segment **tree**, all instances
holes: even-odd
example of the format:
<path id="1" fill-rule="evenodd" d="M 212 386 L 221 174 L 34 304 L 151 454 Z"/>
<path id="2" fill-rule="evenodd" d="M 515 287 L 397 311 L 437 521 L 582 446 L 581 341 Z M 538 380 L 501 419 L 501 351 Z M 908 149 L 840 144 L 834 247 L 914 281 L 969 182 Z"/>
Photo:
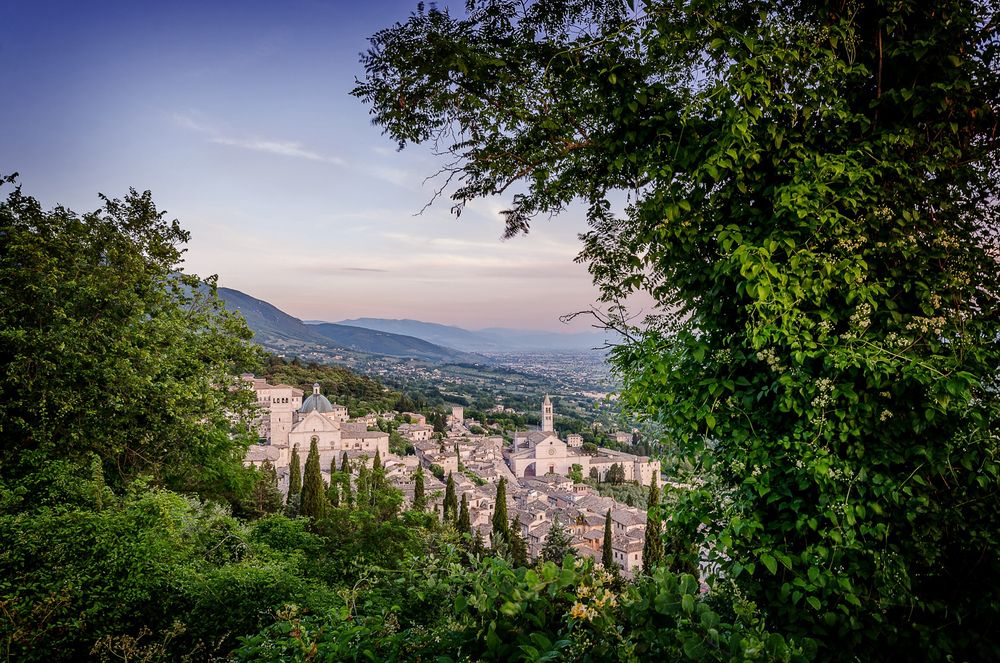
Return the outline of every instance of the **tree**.
<path id="1" fill-rule="evenodd" d="M 326 494 L 326 488 L 321 475 L 320 462 L 317 438 L 312 438 L 310 445 L 310 450 L 307 457 L 301 496 L 300 514 L 318 520 L 325 516 L 327 503 Z"/>
<path id="2" fill-rule="evenodd" d="M 481 531 L 476 529 L 471 552 L 475 556 L 481 559 L 486 555 L 486 546 Z"/>
<path id="3" fill-rule="evenodd" d="M 576 483 L 583 483 L 582 465 L 578 464 L 573 464 L 570 471 L 568 476 Z"/>
<path id="4" fill-rule="evenodd" d="M 335 473 L 331 473 L 331 479 L 328 485 L 326 494 L 328 503 L 331 507 L 338 508 L 341 506 L 340 490 L 340 484 L 341 480 Z"/>
<path id="5" fill-rule="evenodd" d="M 351 484 L 351 475 L 348 471 L 347 473 L 342 473 L 342 503 L 348 508 L 353 508 L 355 502 Z"/>
<path id="6" fill-rule="evenodd" d="M 36 475 L 42 485 L 52 485 L 52 472 L 67 470 L 79 479 L 88 477 L 93 455 L 100 459 L 108 486 L 117 492 L 140 474 L 151 478 L 154 484 L 237 503 L 249 494 L 256 476 L 241 466 L 247 445 L 256 437 L 251 431 L 253 398 L 237 375 L 256 366 L 261 357 L 242 318 L 227 312 L 217 296 L 214 278 L 204 281 L 181 270 L 182 256 L 190 234 L 156 208 L 150 193 L 131 190 L 122 200 L 101 196 L 102 209 L 82 215 L 61 207 L 45 212 L 39 202 L 16 188 L 0 201 L 0 423 L 5 441 L 0 481 L 13 482 Z M 0 189 L 16 183 L 15 176 L 0 176 Z"/>
<path id="7" fill-rule="evenodd" d="M 426 501 L 423 470 L 419 466 L 414 474 L 414 488 L 413 509 L 415 510 L 422 511 L 426 509 Z"/>
<path id="8" fill-rule="evenodd" d="M 505 544 L 509 542 L 509 522 L 507 514 L 506 493 L 506 482 L 505 478 L 501 478 L 497 484 L 493 518 L 492 519 L 492 539 L 493 547 L 496 549 L 501 542 Z"/>
<path id="9" fill-rule="evenodd" d="M 351 467 L 346 449 L 342 454 L 340 472 L 346 475 L 350 475 L 351 471 Z"/>
<path id="10" fill-rule="evenodd" d="M 609 483 L 616 485 L 619 485 L 625 482 L 625 474 L 623 465 L 615 462 L 608 470 L 605 479 Z"/>
<path id="11" fill-rule="evenodd" d="M 612 544 L 612 539 L 613 535 L 611 509 L 608 509 L 606 514 L 602 552 L 602 563 L 605 568 L 610 570 L 618 566 L 614 559 Z"/>
<path id="12" fill-rule="evenodd" d="M 458 516 L 458 504 L 455 483 L 451 472 L 449 472 L 446 484 L 446 489 L 443 504 L 443 518 L 445 522 L 454 523 Z"/>
<path id="13" fill-rule="evenodd" d="M 1000 291 L 996 229 L 998 190 L 996 3 L 963 0 L 842 3 L 838 1 L 641 3 L 634 13 L 628 4 L 578 1 L 521 5 L 488 0 L 472 3 L 462 19 L 432 8 L 375 35 L 355 94 L 373 106 L 374 120 L 399 144 L 430 141 L 453 158 L 443 176 L 462 185 L 450 192 L 457 212 L 470 200 L 518 190 L 505 214 L 509 234 L 526 231 L 533 215 L 555 213 L 581 198 L 591 227 L 582 254 L 626 343 L 612 352 L 626 409 L 667 425 L 687 457 L 711 461 L 706 489 L 726 499 L 680 501 L 678 512 L 708 503 L 699 537 L 719 567 L 780 631 L 818 639 L 823 658 L 994 658 L 1000 646 L 991 626 L 1000 620 L 1000 598 L 979 591 L 1000 581 L 994 553 L 1000 543 L 1000 509 L 996 509 L 999 336 Z M 664 312 L 637 329 L 617 303 L 636 290 L 648 292 Z M 609 202 L 618 189 L 633 192 L 621 214 Z M 787 586 L 809 577 L 797 603 L 788 601 Z"/>
<path id="14" fill-rule="evenodd" d="M 575 556 L 575 550 L 572 545 L 572 538 L 556 517 L 551 527 L 545 538 L 540 554 L 542 560 L 561 564 L 563 560 L 567 555 L 571 555 Z"/>
<path id="15" fill-rule="evenodd" d="M 373 494 L 372 487 L 372 475 L 366 464 L 362 462 L 359 467 L 356 483 L 357 492 L 356 497 L 357 505 L 361 508 L 368 508 L 372 506 L 372 498 Z"/>
<path id="16" fill-rule="evenodd" d="M 589 478 L 595 481 L 599 481 L 600 477 L 599 476 L 598 469 L 595 467 L 591 467 L 589 473 Z"/>
<path id="17" fill-rule="evenodd" d="M 287 497 L 287 504 L 289 508 L 289 512 L 294 515 L 298 513 L 300 496 L 302 488 L 302 468 L 298 448 L 298 444 L 295 444 L 291 452 L 289 470 L 289 485 Z"/>
<path id="18" fill-rule="evenodd" d="M 376 449 L 375 456 L 373 462 L 373 472 L 377 472 L 382 469 L 382 463 L 380 455 L 380 450 Z"/>
<path id="19" fill-rule="evenodd" d="M 280 511 L 284 500 L 278 487 L 278 480 L 275 467 L 269 460 L 265 460 L 258 471 L 258 475 L 251 493 L 248 506 L 245 510 L 254 516 L 261 516 Z"/>
<path id="20" fill-rule="evenodd" d="M 522 528 L 519 516 L 516 516 L 509 530 L 511 563 L 516 567 L 527 567 L 529 564 L 529 555 L 526 541 L 522 533 Z"/>
<path id="21" fill-rule="evenodd" d="M 662 563 L 664 556 L 663 530 L 660 512 L 660 493 L 654 476 L 650 483 L 647 504 L 647 519 L 644 536 L 643 557 L 643 564 L 642 568 L 645 575 L 651 575 L 654 568 Z"/>
<path id="22" fill-rule="evenodd" d="M 457 521 L 457 529 L 459 533 L 471 534 L 471 525 L 468 502 L 467 493 L 463 493 Z"/>

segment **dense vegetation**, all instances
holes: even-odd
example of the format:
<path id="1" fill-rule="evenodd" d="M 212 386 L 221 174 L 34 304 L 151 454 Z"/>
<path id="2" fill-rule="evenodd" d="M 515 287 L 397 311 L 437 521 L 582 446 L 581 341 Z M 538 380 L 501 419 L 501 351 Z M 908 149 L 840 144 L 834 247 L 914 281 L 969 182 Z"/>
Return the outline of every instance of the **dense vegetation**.
<path id="1" fill-rule="evenodd" d="M 374 120 L 400 145 L 426 142 L 449 157 L 442 174 L 457 213 L 470 200 L 511 193 L 505 216 L 509 235 L 527 231 L 532 219 L 582 201 L 590 225 L 579 260 L 586 263 L 610 308 L 607 322 L 627 339 L 614 353 L 626 408 L 663 425 L 710 482 L 681 502 L 672 524 L 692 533 L 706 555 L 723 580 L 761 607 L 770 625 L 787 634 L 815 639 L 824 659 L 996 659 L 1000 654 L 1000 554 L 1000 400 L 998 396 L 1000 289 L 997 231 L 1000 57 L 996 1 L 696 0 L 513 2 L 472 1 L 461 18 L 432 6 L 375 35 L 355 94 L 371 105 Z M 638 290 L 657 301 L 661 312 L 635 325 L 618 303 Z"/>
<path id="2" fill-rule="evenodd" d="M 322 393 L 333 402 L 347 406 L 350 416 L 360 416 L 372 412 L 382 412 L 395 409 L 401 404 L 405 404 L 403 394 L 386 389 L 378 381 L 340 366 L 332 364 L 302 363 L 297 357 L 289 360 L 271 354 L 267 359 L 262 376 L 272 384 L 286 384 L 302 389 L 305 395 L 312 394 L 312 384 L 317 383 L 321 384 Z"/>

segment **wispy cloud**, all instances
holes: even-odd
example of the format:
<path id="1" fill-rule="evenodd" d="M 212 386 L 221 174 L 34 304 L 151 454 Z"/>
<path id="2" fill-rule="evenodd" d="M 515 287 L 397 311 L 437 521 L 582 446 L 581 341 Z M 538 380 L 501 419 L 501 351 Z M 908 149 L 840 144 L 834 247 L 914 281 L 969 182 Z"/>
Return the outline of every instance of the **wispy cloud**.
<path id="1" fill-rule="evenodd" d="M 219 130 L 200 121 L 191 115 L 175 113 L 173 117 L 174 121 L 178 126 L 206 135 L 211 143 L 235 147 L 242 149 L 287 157 L 297 158 L 341 166 L 346 166 L 347 162 L 340 157 L 324 154 L 308 148 L 299 142 L 226 135 Z"/>
<path id="2" fill-rule="evenodd" d="M 217 136 L 211 139 L 212 143 L 236 147 L 253 151 L 328 163 L 342 166 L 346 165 L 346 161 L 338 157 L 324 155 L 308 149 L 298 142 L 279 141 L 256 139 L 245 139 Z"/>

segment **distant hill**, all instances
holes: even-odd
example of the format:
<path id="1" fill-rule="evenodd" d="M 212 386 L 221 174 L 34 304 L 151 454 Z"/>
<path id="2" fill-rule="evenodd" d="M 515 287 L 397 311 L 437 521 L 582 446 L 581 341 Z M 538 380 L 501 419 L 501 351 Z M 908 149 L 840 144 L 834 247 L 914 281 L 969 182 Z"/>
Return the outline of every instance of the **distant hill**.
<path id="1" fill-rule="evenodd" d="M 227 309 L 241 313 L 254 333 L 256 341 L 270 350 L 284 352 L 302 352 L 319 349 L 342 349 L 369 354 L 417 358 L 439 363 L 465 362 L 472 363 L 482 361 L 481 357 L 447 347 L 441 346 L 416 337 L 351 326 L 327 323 L 308 325 L 267 302 L 233 289 L 219 287 L 218 292 Z"/>
<path id="2" fill-rule="evenodd" d="M 374 318 L 359 318 L 341 321 L 336 324 L 411 336 L 433 343 L 469 352 L 492 351 L 501 351 L 505 349 L 503 345 L 481 336 L 477 333 L 459 327 L 405 319 L 398 320 Z"/>
<path id="3" fill-rule="evenodd" d="M 471 331 L 458 327 L 405 319 L 358 318 L 338 322 L 337 324 L 412 336 L 429 342 L 471 352 L 577 351 L 603 347 L 608 340 L 613 340 L 610 335 L 600 332 L 562 333 L 531 330 L 520 330 L 501 328 L 490 328 L 477 331 Z"/>

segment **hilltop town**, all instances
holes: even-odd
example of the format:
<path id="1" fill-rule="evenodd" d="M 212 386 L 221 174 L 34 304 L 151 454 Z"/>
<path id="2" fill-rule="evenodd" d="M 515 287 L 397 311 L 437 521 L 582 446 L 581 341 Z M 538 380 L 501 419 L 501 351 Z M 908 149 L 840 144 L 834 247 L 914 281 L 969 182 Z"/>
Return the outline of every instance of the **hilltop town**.
<path id="1" fill-rule="evenodd" d="M 445 420 L 445 432 L 437 432 L 422 413 L 392 411 L 373 413 L 351 419 L 345 406 L 329 402 L 317 383 L 307 397 L 302 390 L 287 384 L 271 385 L 264 379 L 245 374 L 244 381 L 254 391 L 259 409 L 257 426 L 260 443 L 250 447 L 245 463 L 259 466 L 268 461 L 277 471 L 279 489 L 287 494 L 292 456 L 305 463 L 305 453 L 315 440 L 324 479 L 329 484 L 331 469 L 347 458 L 356 478 L 361 466 L 372 467 L 377 454 L 390 483 L 402 493 L 405 504 L 413 505 L 416 473 L 422 467 L 428 510 L 443 513 L 446 477 L 453 478 L 457 499 L 467 501 L 471 528 L 488 542 L 495 509 L 498 483 L 504 479 L 507 512 L 511 521 L 518 522 L 530 556 L 537 557 L 550 530 L 558 523 L 570 537 L 577 556 L 601 559 L 607 513 L 611 511 L 613 556 L 626 578 L 641 570 L 646 511 L 602 495 L 584 477 L 600 482 L 612 479 L 646 485 L 659 477 L 659 460 L 601 447 L 584 452 L 581 435 L 569 434 L 562 439 L 555 430 L 553 403 L 547 395 L 540 407 L 541 425 L 537 430 L 516 431 L 508 443 L 504 437 L 473 432 L 483 430 L 477 421 L 465 418 L 463 408 L 455 406 Z M 414 453 L 403 455 L 390 451 L 390 434 L 376 427 L 380 421 L 403 421 L 395 429 Z M 622 432 L 621 442 L 632 437 Z"/>

